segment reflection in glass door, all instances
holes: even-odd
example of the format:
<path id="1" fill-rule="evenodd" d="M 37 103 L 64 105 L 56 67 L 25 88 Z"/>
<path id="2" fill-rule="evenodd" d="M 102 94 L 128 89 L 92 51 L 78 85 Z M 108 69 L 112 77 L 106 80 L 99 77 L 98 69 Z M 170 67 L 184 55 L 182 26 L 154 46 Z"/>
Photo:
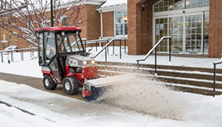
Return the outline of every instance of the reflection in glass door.
<path id="1" fill-rule="evenodd" d="M 183 16 L 178 16 L 176 17 L 170 17 L 169 20 L 169 34 L 172 38 L 171 41 L 171 45 L 172 53 L 182 53 L 183 51 Z"/>
<path id="2" fill-rule="evenodd" d="M 163 36 L 167 36 L 168 34 L 168 24 L 167 26 L 168 22 L 168 18 L 159 18 L 155 19 L 155 45 Z M 167 41 L 165 38 L 162 43 L 161 41 L 161 44 L 157 47 L 157 51 L 160 52 L 167 52 L 167 45 L 168 47 L 167 42 Z"/>
<path id="3" fill-rule="evenodd" d="M 186 16 L 186 46 L 185 44 L 186 48 L 186 52 L 192 54 L 196 54 L 201 53 L 201 48 L 202 50 L 201 46 L 202 38 L 202 14 L 200 14 L 196 15 Z"/>

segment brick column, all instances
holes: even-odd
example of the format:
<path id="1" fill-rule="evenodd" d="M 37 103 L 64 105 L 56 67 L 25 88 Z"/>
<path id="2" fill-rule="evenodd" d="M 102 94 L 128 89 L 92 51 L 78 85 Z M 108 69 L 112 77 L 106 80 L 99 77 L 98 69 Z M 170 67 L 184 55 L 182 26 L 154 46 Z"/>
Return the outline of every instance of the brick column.
<path id="1" fill-rule="evenodd" d="M 209 52 L 208 56 L 211 57 L 215 57 L 219 58 L 221 57 L 222 43 L 222 7 L 222 1 L 220 0 L 210 0 L 210 9 L 209 16 L 210 14 L 209 24 Z"/>
<path id="2" fill-rule="evenodd" d="M 146 54 L 152 47 L 153 39 L 153 12 L 152 8 L 153 4 L 157 2 L 159 0 L 128 0 L 128 38 L 129 54 L 131 55 L 135 55 Z"/>
<path id="3" fill-rule="evenodd" d="M 140 9 L 138 5 L 136 4 L 141 1 L 139 0 L 128 0 L 128 29 L 128 46 L 129 46 L 128 50 L 128 54 L 132 55 L 136 55 L 140 54 L 140 47 L 139 43 L 136 42 L 140 42 L 140 31 L 139 33 L 140 29 L 140 25 L 139 22 L 140 16 L 139 9 Z"/>

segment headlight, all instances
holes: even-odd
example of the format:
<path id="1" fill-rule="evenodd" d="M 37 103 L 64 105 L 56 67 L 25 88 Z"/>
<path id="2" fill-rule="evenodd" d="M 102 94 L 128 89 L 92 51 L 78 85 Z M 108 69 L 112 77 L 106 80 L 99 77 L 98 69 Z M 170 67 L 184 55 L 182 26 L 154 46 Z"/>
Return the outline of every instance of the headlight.
<path id="1" fill-rule="evenodd" d="M 92 60 L 91 63 L 94 64 L 97 62 L 94 60 Z"/>
<path id="2" fill-rule="evenodd" d="M 87 61 L 83 61 L 83 64 L 86 65 L 87 65 Z"/>

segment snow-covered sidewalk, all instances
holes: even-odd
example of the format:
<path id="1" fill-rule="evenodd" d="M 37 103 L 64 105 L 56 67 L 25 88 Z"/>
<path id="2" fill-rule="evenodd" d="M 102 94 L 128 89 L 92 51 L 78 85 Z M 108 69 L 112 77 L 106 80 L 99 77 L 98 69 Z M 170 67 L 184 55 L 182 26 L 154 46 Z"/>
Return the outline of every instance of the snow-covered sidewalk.
<path id="1" fill-rule="evenodd" d="M 19 110 L 13 107 L 8 107 L 4 104 L 0 104 L 0 120 L 1 118 L 0 126 L 5 127 L 10 127 L 19 126 L 28 127 L 51 126 L 59 127 L 64 126 L 81 126 L 85 127 L 92 126 L 100 127 L 104 126 L 111 127 L 115 126 L 128 127 L 148 127 L 146 126 L 165 127 L 218 127 L 222 126 L 221 120 L 222 116 L 221 111 L 222 113 L 222 95 L 215 98 L 206 96 L 190 94 L 191 93 L 174 92 L 173 94 L 178 96 L 183 102 L 181 103 L 187 103 L 183 114 L 182 113 L 183 118 L 179 120 L 170 119 L 157 117 L 151 115 L 138 112 L 131 110 L 121 108 L 121 106 L 115 106 L 111 105 L 101 102 L 86 102 L 59 95 L 38 90 L 25 85 L 12 83 L 3 81 L 0 81 L 0 100 L 8 103 L 12 105 L 28 111 L 36 115 L 33 116 Z M 175 103 L 175 106 L 177 102 L 173 102 L 169 101 L 168 103 Z M 158 102 L 153 101 L 153 105 Z M 147 107 L 151 104 L 147 103 Z M 154 108 L 158 108 L 158 106 Z"/>

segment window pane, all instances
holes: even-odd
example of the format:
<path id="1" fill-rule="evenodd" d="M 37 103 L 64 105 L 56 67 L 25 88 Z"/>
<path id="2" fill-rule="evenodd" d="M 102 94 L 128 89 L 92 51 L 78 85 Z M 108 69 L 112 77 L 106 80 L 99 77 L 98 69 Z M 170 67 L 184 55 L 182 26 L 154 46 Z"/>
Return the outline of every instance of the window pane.
<path id="1" fill-rule="evenodd" d="M 40 33 L 38 36 L 39 50 L 39 63 L 40 65 L 44 64 L 43 51 L 43 33 Z"/>
<path id="2" fill-rule="evenodd" d="M 200 7 L 209 6 L 209 0 L 186 0 L 186 8 L 193 8 Z"/>
<path id="3" fill-rule="evenodd" d="M 159 2 L 155 5 L 154 6 L 154 12 L 158 12 L 165 11 L 175 10 L 184 9 L 184 0 L 163 0 Z"/>
<path id="4" fill-rule="evenodd" d="M 44 35 L 45 33 L 45 43 L 46 47 L 45 45 L 46 50 L 45 54 L 46 52 L 46 63 L 49 63 L 50 61 L 56 53 L 55 39 L 54 34 L 49 32 L 45 32 Z"/>
<path id="5" fill-rule="evenodd" d="M 115 14 L 115 21 L 116 25 L 118 23 L 120 23 L 118 24 L 123 23 L 122 20 L 122 11 L 116 11 Z"/>
<path id="6" fill-rule="evenodd" d="M 184 3 L 185 0 L 161 0 L 155 4 L 154 7 L 154 12 L 168 11 L 175 10 L 183 9 L 185 8 Z M 209 0 L 186 0 L 186 8 L 195 8 L 200 7 L 209 6 Z"/>
<path id="7" fill-rule="evenodd" d="M 128 19 L 127 10 L 125 10 L 124 13 L 124 18 L 125 30 L 125 35 L 129 34 L 127 32 L 128 28 L 127 30 Z"/>
<path id="8" fill-rule="evenodd" d="M 116 24 L 116 35 L 122 35 L 123 33 L 122 34 L 123 29 L 122 24 Z"/>
<path id="9" fill-rule="evenodd" d="M 115 30 L 116 35 L 126 35 L 128 34 L 127 29 L 128 31 L 127 27 L 128 21 L 127 10 L 123 10 L 125 11 L 117 11 L 113 14 L 115 14 L 115 25 L 114 23 L 115 27 L 116 31 Z"/>

